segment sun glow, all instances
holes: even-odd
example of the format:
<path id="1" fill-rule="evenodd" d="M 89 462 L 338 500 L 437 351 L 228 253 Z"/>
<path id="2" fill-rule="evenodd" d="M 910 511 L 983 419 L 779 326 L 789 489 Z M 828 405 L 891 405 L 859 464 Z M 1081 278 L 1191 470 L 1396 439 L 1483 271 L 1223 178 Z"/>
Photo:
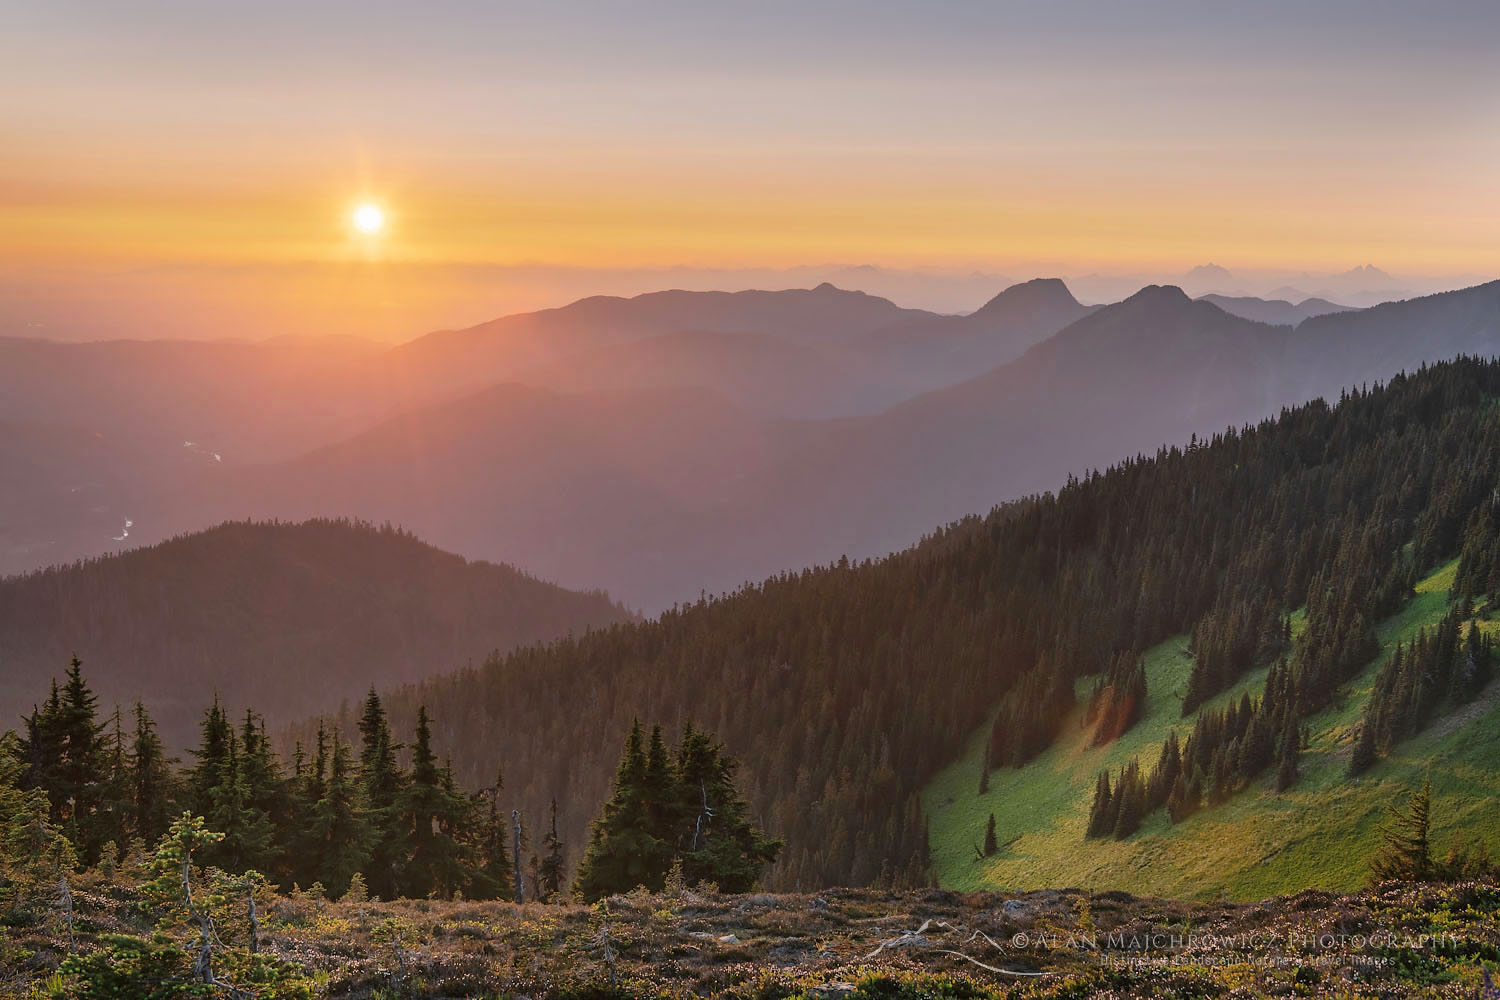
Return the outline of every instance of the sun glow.
<path id="1" fill-rule="evenodd" d="M 359 232 L 366 235 L 376 235 L 384 229 L 386 224 L 386 215 L 382 207 L 372 202 L 362 202 L 353 209 L 350 218 L 353 227 Z"/>

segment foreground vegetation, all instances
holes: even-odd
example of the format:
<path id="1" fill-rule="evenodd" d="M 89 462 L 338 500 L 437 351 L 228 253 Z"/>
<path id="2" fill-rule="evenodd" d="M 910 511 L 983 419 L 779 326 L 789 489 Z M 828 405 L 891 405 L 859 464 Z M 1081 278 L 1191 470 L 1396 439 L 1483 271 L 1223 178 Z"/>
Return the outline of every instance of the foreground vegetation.
<path id="1" fill-rule="evenodd" d="M 262 899 L 256 944 L 261 965 L 281 970 L 277 986 L 256 986 L 251 995 L 367 998 L 524 996 L 534 998 L 720 997 L 738 1000 L 876 1000 L 1127 997 L 1156 998 L 1283 996 L 1483 998 L 1500 959 L 1500 887 L 1483 884 L 1424 887 L 1394 883 L 1349 897 L 1310 892 L 1253 904 L 1186 903 L 1066 890 L 1014 894 L 840 890 L 814 895 L 714 895 L 677 888 L 611 897 L 593 906 L 415 900 L 390 903 L 267 894 Z M 74 961 L 65 966 L 69 938 L 56 908 L 9 920 L 0 939 L 0 994 L 23 997 L 230 995 L 164 979 L 149 993 L 125 980 L 113 980 L 114 993 L 82 992 L 94 979 L 60 969 L 88 969 L 88 956 L 120 949 L 120 935 L 141 935 L 152 921 L 138 907 L 143 892 L 123 872 L 109 878 L 95 872 L 73 892 Z M 221 928 L 231 947 L 247 948 L 244 921 Z M 157 942 L 184 946 L 186 933 Z"/>

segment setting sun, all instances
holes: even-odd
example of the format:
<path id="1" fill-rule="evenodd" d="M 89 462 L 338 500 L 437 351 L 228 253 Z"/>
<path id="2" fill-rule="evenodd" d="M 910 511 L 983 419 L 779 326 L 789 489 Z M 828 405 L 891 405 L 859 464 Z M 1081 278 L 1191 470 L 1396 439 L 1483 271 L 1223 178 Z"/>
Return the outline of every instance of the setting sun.
<path id="1" fill-rule="evenodd" d="M 364 202 L 357 205 L 352 212 L 351 221 L 355 229 L 366 235 L 375 235 L 384 229 L 386 221 L 385 211 L 379 205 L 369 202 Z"/>

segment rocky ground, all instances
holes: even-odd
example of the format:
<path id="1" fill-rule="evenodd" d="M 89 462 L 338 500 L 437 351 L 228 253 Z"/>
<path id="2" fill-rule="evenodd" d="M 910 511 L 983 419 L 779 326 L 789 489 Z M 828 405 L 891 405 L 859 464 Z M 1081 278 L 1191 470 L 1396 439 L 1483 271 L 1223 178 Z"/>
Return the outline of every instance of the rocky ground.
<path id="1" fill-rule="evenodd" d="M 1332 996 L 1500 998 L 1491 980 L 1500 966 L 1500 887 L 1472 884 L 1440 887 L 1394 885 L 1347 897 L 1312 891 L 1255 904 L 1190 903 L 1063 890 L 1016 894 L 839 890 L 809 895 L 629 894 L 593 906 L 421 901 L 334 903 L 304 895 L 275 898 L 264 915 L 259 946 L 311 971 L 320 994 L 332 997 L 460 997 L 483 996 L 598 998 L 714 996 L 766 1000 L 803 996 L 824 1000 L 897 1000 L 909 997 L 999 998 Z M 4 925 L 0 995 L 25 995 L 60 986 L 53 974 L 67 947 L 56 915 Z M 105 883 L 74 893 L 76 947 L 86 951 L 101 934 L 141 931 L 145 924 L 128 888 Z"/>

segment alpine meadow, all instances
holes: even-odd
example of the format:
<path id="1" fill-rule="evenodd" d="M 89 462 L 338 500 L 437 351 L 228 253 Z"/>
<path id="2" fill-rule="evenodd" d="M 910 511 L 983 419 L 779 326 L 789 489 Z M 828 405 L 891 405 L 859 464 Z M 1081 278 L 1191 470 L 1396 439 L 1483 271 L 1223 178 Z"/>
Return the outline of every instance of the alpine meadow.
<path id="1" fill-rule="evenodd" d="M 1483 1000 L 1500 996 L 1500 191 L 1495 185 L 1500 12 L 1491 5 L 1101 3 L 523 4 L 63 3 L 13 10 L 0 45 L 0 461 L 0 996 L 31 1000 L 1159 1000 L 1277 998 Z"/>

